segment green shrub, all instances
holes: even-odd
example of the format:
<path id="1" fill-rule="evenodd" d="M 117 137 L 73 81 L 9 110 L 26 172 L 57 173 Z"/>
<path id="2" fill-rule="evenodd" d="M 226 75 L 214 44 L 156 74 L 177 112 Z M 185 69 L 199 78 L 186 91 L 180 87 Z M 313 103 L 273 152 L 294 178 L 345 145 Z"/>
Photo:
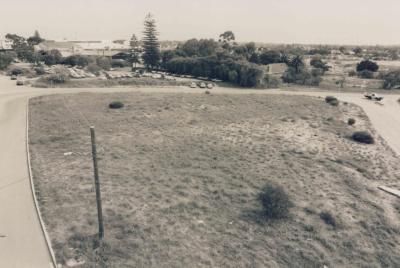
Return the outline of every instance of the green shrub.
<path id="1" fill-rule="evenodd" d="M 339 104 L 339 102 L 337 98 L 333 96 L 328 96 L 325 98 L 325 102 L 333 106 L 338 106 Z"/>
<path id="2" fill-rule="evenodd" d="M 370 79 L 374 78 L 374 73 L 372 71 L 366 70 L 362 70 L 364 71 L 361 71 L 358 73 L 359 77 L 366 79 Z"/>
<path id="3" fill-rule="evenodd" d="M 109 106 L 110 109 L 120 109 L 124 107 L 124 104 L 122 102 L 118 101 L 114 101 L 110 103 Z"/>
<path id="4" fill-rule="evenodd" d="M 353 125 L 356 123 L 355 119 L 351 118 L 349 118 L 348 121 L 348 125 L 352 126 Z"/>
<path id="5" fill-rule="evenodd" d="M 357 76 L 357 72 L 353 70 L 351 71 L 347 74 L 351 77 Z"/>
<path id="6" fill-rule="evenodd" d="M 330 212 L 324 211 L 319 214 L 319 215 L 322 220 L 327 224 L 332 226 L 333 227 L 337 227 L 337 223 L 335 219 Z"/>
<path id="7" fill-rule="evenodd" d="M 88 71 L 94 74 L 98 75 L 99 73 L 102 69 L 100 66 L 95 63 L 92 63 L 87 66 L 87 71 Z"/>
<path id="8" fill-rule="evenodd" d="M 45 73 L 45 69 L 42 67 L 37 67 L 33 69 L 35 70 L 33 71 L 35 71 L 37 75 L 44 75 Z"/>
<path id="9" fill-rule="evenodd" d="M 67 82 L 69 79 L 70 78 L 68 70 L 64 67 L 59 67 L 55 69 L 54 73 L 50 75 L 46 78 L 48 82 L 50 82 L 56 84 L 61 84 Z"/>
<path id="10" fill-rule="evenodd" d="M 19 75 L 23 74 L 23 70 L 18 68 L 15 68 L 11 70 L 11 75 Z"/>
<path id="11" fill-rule="evenodd" d="M 394 71 L 383 74 L 380 78 L 384 80 L 383 88 L 386 89 L 390 89 L 400 87 L 400 71 L 396 70 L 398 71 Z"/>
<path id="12" fill-rule="evenodd" d="M 278 219 L 287 217 L 290 209 L 293 205 L 283 188 L 279 186 L 268 185 L 264 187 L 262 192 L 259 196 L 259 198 L 263 207 L 265 216 L 270 219 Z"/>
<path id="13" fill-rule="evenodd" d="M 370 144 L 374 144 L 375 141 L 372 135 L 369 133 L 365 131 L 357 131 L 352 134 L 352 139 L 360 143 Z"/>

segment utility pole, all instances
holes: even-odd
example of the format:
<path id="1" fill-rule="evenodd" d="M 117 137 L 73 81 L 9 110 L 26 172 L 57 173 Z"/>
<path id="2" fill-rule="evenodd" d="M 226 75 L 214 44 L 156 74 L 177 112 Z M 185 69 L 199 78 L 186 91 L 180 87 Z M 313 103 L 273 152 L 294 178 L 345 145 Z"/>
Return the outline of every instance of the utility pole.
<path id="1" fill-rule="evenodd" d="M 100 184 L 98 171 L 97 158 L 97 153 L 95 135 L 95 130 L 94 125 L 90 127 L 91 136 L 92 152 L 94 171 L 95 186 L 96 194 L 97 209 L 98 215 L 99 235 L 99 240 L 102 241 L 104 237 L 104 227 L 103 223 L 102 206 L 101 197 Z"/>

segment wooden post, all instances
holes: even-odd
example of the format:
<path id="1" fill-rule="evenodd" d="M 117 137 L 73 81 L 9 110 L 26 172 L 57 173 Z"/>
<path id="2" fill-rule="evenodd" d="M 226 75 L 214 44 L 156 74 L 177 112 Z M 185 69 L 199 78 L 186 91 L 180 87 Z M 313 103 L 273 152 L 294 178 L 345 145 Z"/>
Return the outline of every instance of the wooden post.
<path id="1" fill-rule="evenodd" d="M 102 206 L 101 197 L 100 184 L 98 172 L 97 157 L 96 143 L 95 136 L 95 129 L 93 125 L 92 127 L 90 127 L 91 136 L 92 152 L 94 171 L 95 186 L 96 194 L 97 209 L 98 215 L 99 235 L 99 240 L 102 241 L 104 237 L 104 227 L 103 223 Z"/>

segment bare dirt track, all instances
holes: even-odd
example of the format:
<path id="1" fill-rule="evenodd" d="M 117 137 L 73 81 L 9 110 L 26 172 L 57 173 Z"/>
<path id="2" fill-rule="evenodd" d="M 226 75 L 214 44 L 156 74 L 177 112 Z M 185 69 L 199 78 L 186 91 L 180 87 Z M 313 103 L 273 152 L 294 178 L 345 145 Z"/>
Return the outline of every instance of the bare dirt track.
<path id="1" fill-rule="evenodd" d="M 396 209 L 396 199 L 378 190 L 377 184 L 395 185 L 400 178 L 397 158 L 372 129 L 364 113 L 359 108 L 349 104 L 332 107 L 319 98 L 274 95 L 142 93 L 61 95 L 41 97 L 31 101 L 31 145 L 35 176 L 43 203 L 43 211 L 49 227 L 59 261 L 64 262 L 72 258 L 84 260 L 89 267 L 95 263 L 119 267 L 186 267 L 192 265 L 199 267 L 307 267 L 395 266 L 400 263 L 397 253 L 400 240 L 399 225 L 400 216 Z M 88 125 L 96 125 L 100 148 L 100 162 L 106 224 L 106 246 L 100 255 L 93 254 L 92 245 L 96 227 L 93 190 L 88 132 Z M 262 222 L 257 196 L 263 186 L 269 182 L 284 186 L 296 205 L 289 219 L 281 222 Z M 369 129 L 377 138 L 377 144 L 372 146 L 362 145 L 349 140 L 347 136 L 356 129 Z M 333 216 L 339 225 L 335 228 L 325 224 L 319 217 L 319 213 L 327 211 Z M 108 103 L 114 100 L 121 100 L 127 105 L 121 110 L 108 110 Z M 350 127 L 345 123 L 350 116 L 356 119 L 357 127 Z"/>
<path id="2" fill-rule="evenodd" d="M 27 97 L 61 93 L 86 92 L 138 91 L 151 92 L 201 92 L 203 91 L 184 88 L 168 88 L 96 89 L 35 89 L 23 87 L 18 87 L 6 77 L 0 76 L 0 141 L 1 145 L 0 156 L 0 164 L 1 168 L 0 181 L 1 192 L 0 213 L 0 267 L 47 267 L 50 263 L 45 244 L 35 214 L 27 176 L 26 161 L 26 153 L 24 149 L 25 136 L 25 106 Z M 398 114 L 400 109 L 396 102 L 399 96 L 388 96 L 384 106 L 379 106 L 361 99 L 359 94 L 335 94 L 341 99 L 360 105 L 371 119 L 374 127 L 385 139 L 390 146 L 399 154 L 400 150 L 399 142 L 397 135 L 400 125 Z M 326 96 L 327 92 L 320 93 L 316 92 L 287 93 L 274 90 L 268 91 L 225 89 L 216 89 L 216 94 L 224 93 L 229 94 L 295 94 L 320 96 Z M 398 182 L 394 182 L 391 186 L 398 186 Z"/>

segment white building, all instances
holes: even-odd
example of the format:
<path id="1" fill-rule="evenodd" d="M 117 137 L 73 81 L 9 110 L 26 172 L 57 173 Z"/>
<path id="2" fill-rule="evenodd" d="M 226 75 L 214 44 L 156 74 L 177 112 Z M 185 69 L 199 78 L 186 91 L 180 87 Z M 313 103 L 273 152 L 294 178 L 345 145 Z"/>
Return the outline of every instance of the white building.
<path id="1" fill-rule="evenodd" d="M 112 56 L 121 52 L 129 51 L 130 47 L 129 45 L 129 41 L 121 40 L 113 41 L 104 40 L 100 41 L 45 41 L 34 47 L 36 52 L 41 50 L 46 51 L 50 51 L 54 49 L 59 50 L 64 57 L 74 55 L 102 56 Z"/>
<path id="2" fill-rule="evenodd" d="M 12 40 L 0 36 L 0 51 L 12 50 Z"/>

